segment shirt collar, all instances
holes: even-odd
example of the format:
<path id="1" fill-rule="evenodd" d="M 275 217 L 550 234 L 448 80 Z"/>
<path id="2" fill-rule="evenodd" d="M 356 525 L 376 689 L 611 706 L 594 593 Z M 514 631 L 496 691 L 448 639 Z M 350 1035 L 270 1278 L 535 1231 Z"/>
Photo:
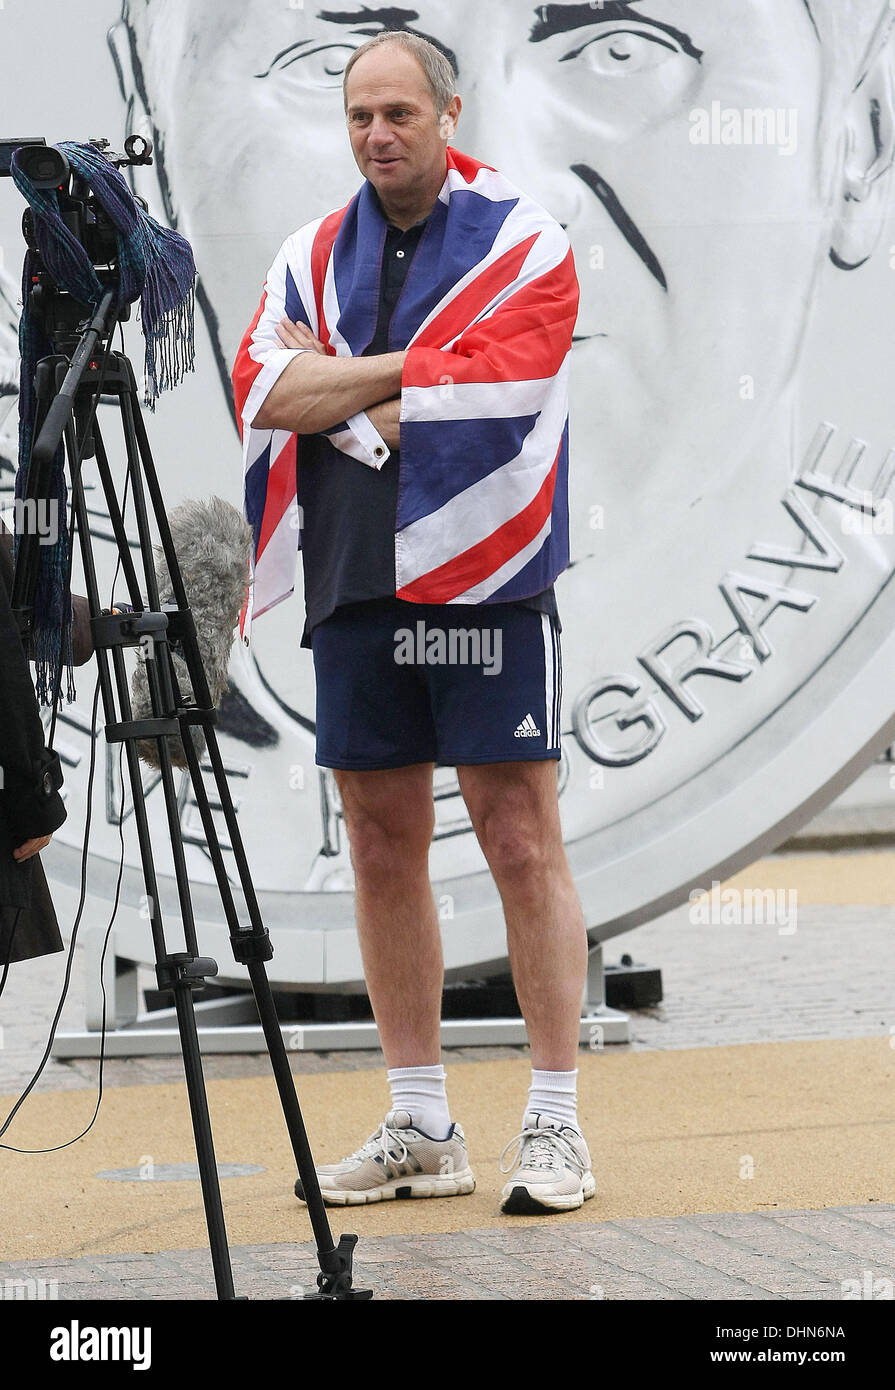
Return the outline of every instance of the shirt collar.
<path id="1" fill-rule="evenodd" d="M 389 231 L 396 232 L 401 235 L 423 228 L 429 220 L 431 213 L 413 224 L 410 228 L 404 229 L 398 227 L 387 218 L 379 196 L 375 188 L 371 183 L 370 187 L 377 207 L 386 222 L 387 227 Z"/>

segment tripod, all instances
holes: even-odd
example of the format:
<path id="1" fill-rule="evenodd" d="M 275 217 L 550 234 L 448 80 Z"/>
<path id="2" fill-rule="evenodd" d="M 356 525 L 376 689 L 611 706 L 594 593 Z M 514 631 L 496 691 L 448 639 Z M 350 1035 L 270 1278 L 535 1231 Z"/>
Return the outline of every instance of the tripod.
<path id="1" fill-rule="evenodd" d="M 109 352 L 102 364 L 94 351 L 114 323 L 113 290 L 107 290 L 69 360 L 62 352 L 43 358 L 37 366 L 35 435 L 28 475 L 28 498 L 37 502 L 49 496 L 50 472 L 60 439 L 64 439 L 73 507 L 87 591 L 108 743 L 122 743 L 127 760 L 159 988 L 173 992 L 217 1295 L 222 1300 L 236 1299 L 192 995 L 217 973 L 217 962 L 199 954 L 168 738 L 180 738 L 229 930 L 234 959 L 247 968 L 311 1221 L 320 1268 L 313 1300 L 370 1299 L 372 1292 L 352 1288 L 355 1235 L 343 1234 L 334 1245 L 265 966 L 274 954 L 267 929 L 263 925 L 216 736 L 216 718 L 141 412 L 133 370 L 126 354 Z M 167 949 L 137 746 L 139 739 L 156 741 L 186 951 L 172 953 Z M 81 475 L 81 456 L 95 457 L 133 613 L 102 612 Z M 116 398 L 121 417 L 146 596 L 144 600 L 98 421 L 91 408 L 99 390 Z M 240 922 L 191 731 L 201 725 L 250 924 Z M 38 571 L 37 535 L 22 535 L 11 604 L 24 638 L 30 631 Z M 143 648 L 153 717 L 133 719 L 124 650 Z M 150 530 L 150 511 L 157 527 L 176 602 L 161 609 Z M 193 699 L 183 699 L 172 656 L 174 646 L 187 665 Z M 78 423 L 87 442 L 78 448 Z M 60 335 L 55 345 L 71 345 Z"/>

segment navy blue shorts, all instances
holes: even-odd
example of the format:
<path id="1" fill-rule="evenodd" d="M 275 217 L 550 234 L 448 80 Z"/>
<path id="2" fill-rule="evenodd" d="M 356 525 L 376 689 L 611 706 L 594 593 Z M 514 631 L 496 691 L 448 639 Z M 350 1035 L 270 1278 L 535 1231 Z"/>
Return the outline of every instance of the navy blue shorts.
<path id="1" fill-rule="evenodd" d="M 362 770 L 390 769 L 426 761 L 446 766 L 560 758 L 561 653 L 558 625 L 553 616 L 513 605 L 422 605 L 385 597 L 343 606 L 314 628 L 311 639 L 316 678 L 316 763 L 325 767 Z"/>

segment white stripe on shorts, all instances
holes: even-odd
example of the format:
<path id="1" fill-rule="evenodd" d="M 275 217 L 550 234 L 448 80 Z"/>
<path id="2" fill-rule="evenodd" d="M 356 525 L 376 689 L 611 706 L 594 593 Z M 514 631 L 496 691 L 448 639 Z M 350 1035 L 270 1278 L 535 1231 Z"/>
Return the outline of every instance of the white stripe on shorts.
<path id="1" fill-rule="evenodd" d="M 562 662 L 561 641 L 557 622 L 551 620 L 554 643 L 556 676 L 555 683 L 555 746 L 561 749 L 562 670 Z"/>
<path id="2" fill-rule="evenodd" d="M 559 746 L 559 735 L 558 731 L 559 713 L 557 654 L 555 639 L 554 626 L 551 616 L 546 613 L 541 613 L 544 647 L 545 673 L 546 748 L 551 749 Z"/>

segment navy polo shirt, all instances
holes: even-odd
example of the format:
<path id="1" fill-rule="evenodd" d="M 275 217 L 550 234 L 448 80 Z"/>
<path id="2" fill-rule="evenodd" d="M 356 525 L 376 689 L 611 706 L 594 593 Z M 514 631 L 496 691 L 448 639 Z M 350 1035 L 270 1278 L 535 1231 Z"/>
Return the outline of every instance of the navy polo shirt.
<path id="1" fill-rule="evenodd" d="M 326 449 L 322 435 L 305 435 L 300 438 L 297 491 L 303 522 L 301 537 L 307 615 L 300 645 L 311 648 L 311 631 L 343 604 L 395 595 L 394 545 L 400 456 L 395 449 L 378 471 L 340 452 Z M 428 219 L 424 218 L 405 231 L 388 222 L 383 254 L 378 322 L 373 339 L 362 355 L 381 355 L 393 350 L 389 345 L 389 325 Z M 541 593 L 513 603 L 557 615 L 553 587 Z"/>

